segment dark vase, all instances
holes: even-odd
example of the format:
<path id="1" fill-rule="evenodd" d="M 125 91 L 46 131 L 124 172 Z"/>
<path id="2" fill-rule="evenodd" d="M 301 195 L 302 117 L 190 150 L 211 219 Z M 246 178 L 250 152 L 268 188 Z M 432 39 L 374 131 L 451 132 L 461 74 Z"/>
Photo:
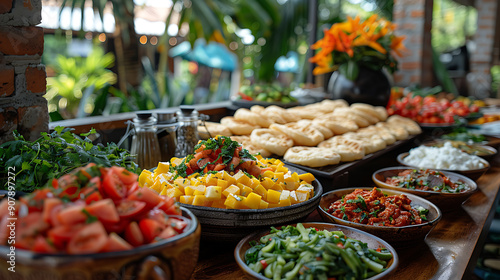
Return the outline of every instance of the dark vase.
<path id="1" fill-rule="evenodd" d="M 358 77 L 354 82 L 348 79 L 338 71 L 333 72 L 327 87 L 327 97 L 331 99 L 345 99 L 349 104 L 356 103 L 365 103 L 377 106 L 386 106 L 390 97 L 391 85 L 385 72 L 381 71 L 375 71 L 361 66 Z"/>

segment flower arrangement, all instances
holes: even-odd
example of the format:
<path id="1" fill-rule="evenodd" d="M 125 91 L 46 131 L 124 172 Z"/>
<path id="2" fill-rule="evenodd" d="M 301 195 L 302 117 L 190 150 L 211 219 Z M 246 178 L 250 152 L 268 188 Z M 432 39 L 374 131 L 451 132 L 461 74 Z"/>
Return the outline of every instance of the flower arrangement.
<path id="1" fill-rule="evenodd" d="M 403 44 L 404 36 L 396 36 L 394 32 L 396 25 L 387 20 L 373 15 L 364 21 L 360 20 L 359 16 L 353 19 L 350 17 L 344 22 L 334 24 L 329 30 L 325 29 L 324 33 L 324 37 L 312 45 L 312 49 L 320 50 L 310 60 L 310 62 L 316 63 L 317 67 L 313 70 L 313 74 L 318 75 L 337 70 L 349 79 L 355 81 L 358 75 L 360 66 L 375 70 L 380 70 L 385 67 L 392 73 L 397 70 L 397 63 L 393 54 L 400 56 L 405 49 Z"/>

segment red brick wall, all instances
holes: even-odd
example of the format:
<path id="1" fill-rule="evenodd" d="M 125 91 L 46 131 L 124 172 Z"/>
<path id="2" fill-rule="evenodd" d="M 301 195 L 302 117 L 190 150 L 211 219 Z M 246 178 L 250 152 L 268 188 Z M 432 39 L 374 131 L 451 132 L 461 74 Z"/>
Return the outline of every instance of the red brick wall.
<path id="1" fill-rule="evenodd" d="M 398 86 L 408 86 L 413 84 L 417 84 L 424 87 L 433 85 L 433 71 L 431 45 L 431 28 L 433 5 L 433 0 L 394 0 L 394 6 L 393 21 L 398 25 L 397 34 L 406 36 L 404 43 L 407 50 L 402 58 L 398 59 L 399 65 L 399 69 L 394 75 L 394 83 Z"/>
<path id="2" fill-rule="evenodd" d="M 43 28 L 35 26 L 41 22 L 41 0 L 0 0 L 0 143 L 12 140 L 12 132 L 16 130 L 29 140 L 34 140 L 40 136 L 40 132 L 47 131 L 49 119 L 48 115 L 47 102 L 43 96 L 46 91 L 46 76 L 45 67 L 40 63 L 43 50 Z"/>

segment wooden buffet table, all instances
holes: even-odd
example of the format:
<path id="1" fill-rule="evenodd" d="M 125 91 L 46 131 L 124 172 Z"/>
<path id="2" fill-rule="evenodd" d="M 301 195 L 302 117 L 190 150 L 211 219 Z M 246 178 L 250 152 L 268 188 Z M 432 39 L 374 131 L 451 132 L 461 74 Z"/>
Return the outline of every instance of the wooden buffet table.
<path id="1" fill-rule="evenodd" d="M 444 210 L 442 219 L 430 233 L 425 240 L 416 244 L 411 244 L 406 248 L 396 248 L 400 261 L 396 271 L 386 279 L 472 279 L 473 270 L 490 226 L 497 204 L 500 181 L 500 156 L 498 155 L 491 161 L 492 167 L 477 182 L 479 191 L 472 195 L 460 208 L 449 211 Z M 202 239 L 199 260 L 191 279 L 195 280 L 208 279 L 226 280 L 249 279 L 238 266 L 234 260 L 233 251 L 236 244 L 230 244 L 207 242 Z M 407 151 L 412 146 L 405 146 L 387 154 L 382 158 L 374 160 L 365 167 L 361 168 L 349 175 L 349 186 L 372 185 L 371 178 L 373 171 L 385 167 L 398 165 L 395 159 L 398 153 Z M 322 182 L 325 192 L 334 188 L 342 188 L 335 179 L 335 186 L 323 180 Z M 315 211 L 308 216 L 307 221 L 323 221 L 318 213 Z"/>

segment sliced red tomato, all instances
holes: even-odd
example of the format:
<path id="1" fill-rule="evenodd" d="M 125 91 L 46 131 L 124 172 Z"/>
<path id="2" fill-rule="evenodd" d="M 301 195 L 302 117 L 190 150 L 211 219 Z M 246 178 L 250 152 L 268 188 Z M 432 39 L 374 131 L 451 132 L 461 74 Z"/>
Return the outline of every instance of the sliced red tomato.
<path id="1" fill-rule="evenodd" d="M 68 253 L 73 254 L 88 254 L 95 253 L 101 251 L 106 244 L 108 240 L 108 236 L 101 222 L 98 221 L 84 226 L 83 228 L 78 231 L 74 237 L 72 237 L 68 244 L 67 249 Z"/>
<path id="2" fill-rule="evenodd" d="M 154 220 L 150 219 L 142 219 L 139 223 L 139 227 L 146 243 L 149 243 L 163 231 L 165 227 L 160 223 Z"/>
<path id="3" fill-rule="evenodd" d="M 91 179 L 90 180 L 86 187 L 81 191 L 80 196 L 81 199 L 85 200 L 86 204 L 89 204 L 94 201 L 98 201 L 102 199 L 102 196 L 100 192 L 101 186 L 101 181 L 100 177 L 95 177 Z"/>
<path id="4" fill-rule="evenodd" d="M 138 190 L 139 188 L 139 182 L 135 182 L 130 185 L 128 185 L 128 195 L 129 195 Z"/>
<path id="5" fill-rule="evenodd" d="M 155 191 L 151 189 L 147 188 L 141 188 L 129 195 L 128 199 L 138 201 L 142 201 L 146 203 L 146 206 L 150 209 L 154 207 L 159 204 L 162 200 L 162 199 L 159 194 Z"/>
<path id="6" fill-rule="evenodd" d="M 109 235 L 106 245 L 103 247 L 102 251 L 104 252 L 108 252 L 121 251 L 133 249 L 133 246 L 117 234 L 113 232 Z"/>
<path id="7" fill-rule="evenodd" d="M 157 221 L 159 223 L 164 227 L 168 226 L 169 225 L 168 220 L 169 220 L 169 216 L 162 210 L 158 209 L 155 208 L 155 209 L 149 211 L 147 215 L 147 218 Z"/>
<path id="8" fill-rule="evenodd" d="M 43 237 L 42 235 L 38 235 L 35 240 L 33 251 L 40 253 L 53 253 L 57 252 L 57 249 L 52 245 L 48 242 L 47 238 Z"/>
<path id="9" fill-rule="evenodd" d="M 155 240 L 159 238 L 162 239 L 167 239 L 176 235 L 177 235 L 177 232 L 171 227 L 169 226 L 163 230 L 157 237 Z"/>
<path id="10" fill-rule="evenodd" d="M 100 220 L 105 223 L 113 222 L 118 222 L 120 219 L 118 212 L 112 199 L 105 199 L 98 201 L 96 201 L 85 207 L 85 210 L 91 215 L 96 217 Z"/>
<path id="11" fill-rule="evenodd" d="M 88 217 L 84 212 L 84 206 L 82 205 L 77 204 L 75 205 L 71 205 L 60 210 L 57 214 L 57 219 L 60 223 L 64 225 L 68 225 L 80 223 L 85 222 Z M 57 206 L 53 208 L 56 209 Z"/>
<path id="12" fill-rule="evenodd" d="M 57 206 L 63 204 L 62 200 L 58 198 L 46 198 L 44 202 L 43 211 L 43 220 L 48 223 L 50 223 L 51 222 L 52 214 L 53 209 Z"/>
<path id="13" fill-rule="evenodd" d="M 138 181 L 138 175 L 127 170 L 123 167 L 115 166 L 113 166 L 109 169 L 112 170 L 124 184 L 129 185 L 133 184 L 133 183 Z"/>
<path id="14" fill-rule="evenodd" d="M 71 239 L 68 244 L 67 251 L 71 254 L 90 254 L 100 252 L 108 240 L 108 235 L 101 222 L 95 222 L 90 224 L 83 226 Z"/>
<path id="15" fill-rule="evenodd" d="M 126 219 L 122 218 L 120 221 L 113 223 L 105 223 L 103 224 L 105 228 L 108 233 L 114 232 L 118 234 L 122 234 L 130 223 L 130 219 Z"/>
<path id="16" fill-rule="evenodd" d="M 56 247 L 64 251 L 66 247 L 68 242 L 70 241 L 72 237 L 76 235 L 79 230 L 85 225 L 83 224 L 79 224 L 75 225 L 62 225 L 51 228 L 47 233 L 47 236 Z"/>
<path id="17" fill-rule="evenodd" d="M 129 224 L 125 230 L 125 239 L 131 244 L 136 247 L 141 245 L 144 244 L 144 237 L 141 231 L 137 222 L 134 221 L 130 223 Z"/>
<path id="18" fill-rule="evenodd" d="M 115 172 L 110 169 L 109 169 L 102 183 L 102 188 L 105 194 L 111 198 L 116 200 L 121 199 L 125 197 L 127 193 L 127 188 L 125 184 L 123 183 Z"/>
<path id="19" fill-rule="evenodd" d="M 35 237 L 40 234 L 44 232 L 49 228 L 49 224 L 44 221 L 41 212 L 33 212 L 22 218 L 18 220 L 16 227 L 16 234 L 15 245 L 19 248 L 31 250 L 35 243 Z"/>
<path id="20" fill-rule="evenodd" d="M 178 204 L 174 204 L 172 205 L 164 212 L 168 215 L 181 215 L 182 213 L 181 209 L 179 208 Z"/>
<path id="21" fill-rule="evenodd" d="M 186 218 L 182 216 L 178 216 L 174 217 L 170 217 L 168 221 L 168 224 L 178 233 L 183 233 L 188 224 L 188 222 Z"/>
<path id="22" fill-rule="evenodd" d="M 6 215 L 0 218 L 0 245 L 6 245 L 7 243 L 8 238 L 10 234 L 10 228 L 7 227 L 8 223 L 9 225 L 8 216 Z"/>
<path id="23" fill-rule="evenodd" d="M 44 200 L 47 198 L 53 197 L 53 193 L 52 195 L 50 188 L 46 188 L 44 189 L 40 189 L 27 196 L 23 197 L 21 197 L 20 201 L 26 203 L 24 204 L 28 205 L 28 209 L 30 213 L 36 211 L 42 211 L 42 209 L 44 205 Z"/>
<path id="24" fill-rule="evenodd" d="M 58 187 L 56 192 L 55 193 L 58 197 L 63 198 L 68 198 L 72 200 L 76 198 L 78 194 L 79 188 L 80 190 L 80 185 L 78 181 L 78 177 L 71 173 L 70 174 L 66 174 L 62 176 L 58 179 Z"/>
<path id="25" fill-rule="evenodd" d="M 155 208 L 155 209 L 159 209 L 165 211 L 163 212 L 167 212 L 170 207 L 175 203 L 175 199 L 174 198 L 162 195 L 160 196 L 162 200 Z"/>
<path id="26" fill-rule="evenodd" d="M 145 210 L 146 206 L 146 202 L 125 199 L 125 200 L 120 201 L 116 206 L 118 213 L 120 218 L 131 218 L 135 217 L 140 214 Z"/>

